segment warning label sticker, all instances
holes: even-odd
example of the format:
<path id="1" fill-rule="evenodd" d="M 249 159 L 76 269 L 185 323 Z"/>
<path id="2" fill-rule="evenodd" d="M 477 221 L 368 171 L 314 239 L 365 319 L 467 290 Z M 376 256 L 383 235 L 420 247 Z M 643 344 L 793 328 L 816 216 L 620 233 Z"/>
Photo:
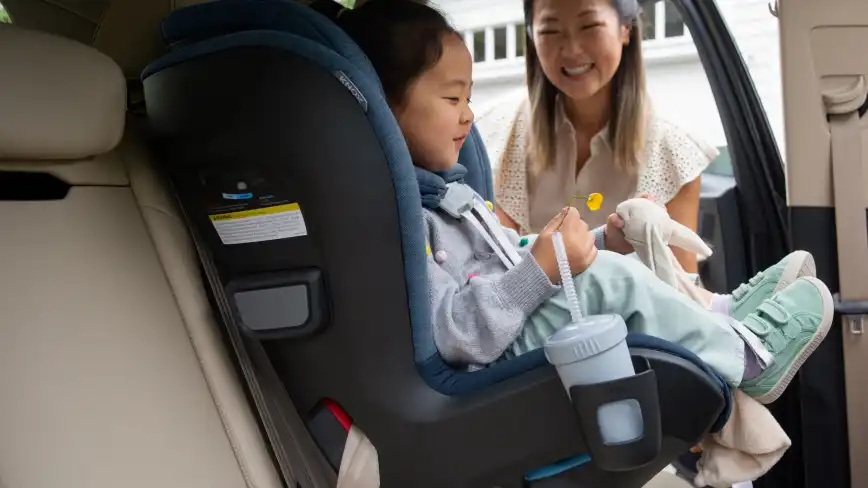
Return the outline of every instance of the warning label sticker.
<path id="1" fill-rule="evenodd" d="M 308 235 L 300 206 L 296 203 L 286 204 L 233 212 L 209 215 L 210 219 L 223 243 L 227 245 L 269 241 Z"/>

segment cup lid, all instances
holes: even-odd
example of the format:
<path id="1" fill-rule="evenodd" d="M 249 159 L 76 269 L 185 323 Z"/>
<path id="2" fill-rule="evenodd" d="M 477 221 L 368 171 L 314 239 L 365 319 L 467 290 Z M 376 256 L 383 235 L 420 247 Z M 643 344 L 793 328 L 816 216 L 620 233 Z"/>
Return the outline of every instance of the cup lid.
<path id="1" fill-rule="evenodd" d="M 561 365 L 583 360 L 606 351 L 617 345 L 626 338 L 627 332 L 626 324 L 621 316 L 611 314 L 585 317 L 578 322 L 574 322 L 554 333 L 547 341 L 545 345 L 545 354 L 549 362 L 554 365 Z"/>

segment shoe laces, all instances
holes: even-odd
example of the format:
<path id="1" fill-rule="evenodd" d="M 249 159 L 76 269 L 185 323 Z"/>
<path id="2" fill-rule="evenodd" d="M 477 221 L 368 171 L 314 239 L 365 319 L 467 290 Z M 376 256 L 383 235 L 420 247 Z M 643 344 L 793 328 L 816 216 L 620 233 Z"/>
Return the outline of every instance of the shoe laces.
<path id="1" fill-rule="evenodd" d="M 764 272 L 759 272 L 746 283 L 739 285 L 732 293 L 733 298 L 736 300 L 740 300 L 743 296 L 749 292 L 751 288 L 757 286 L 761 281 L 764 277 Z"/>

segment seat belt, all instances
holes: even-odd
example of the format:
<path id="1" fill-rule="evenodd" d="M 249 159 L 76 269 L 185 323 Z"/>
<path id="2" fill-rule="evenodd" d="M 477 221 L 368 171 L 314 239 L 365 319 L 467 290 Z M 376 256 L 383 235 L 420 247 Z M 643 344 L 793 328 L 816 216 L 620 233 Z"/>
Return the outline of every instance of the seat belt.
<path id="1" fill-rule="evenodd" d="M 855 468 L 868 450 L 868 441 L 862 433 L 868 431 L 868 420 L 863 413 L 868 407 L 868 386 L 864 379 L 864 372 L 868 365 L 868 345 L 864 336 L 865 320 L 868 313 L 868 230 L 866 226 L 866 192 L 863 167 L 865 155 L 862 140 L 862 124 L 859 114 L 868 94 L 865 77 L 859 75 L 851 86 L 822 94 L 828 116 L 831 134 L 831 157 L 840 291 L 836 299 L 836 308 L 847 328 L 843 334 L 843 344 L 851 473 L 853 486 L 865 486 L 868 481 L 868 471 Z"/>
<path id="2" fill-rule="evenodd" d="M 862 126 L 858 110 L 865 102 L 868 91 L 864 77 L 859 76 L 854 84 L 843 89 L 822 94 L 829 118 L 831 133 L 831 158 L 836 221 L 840 290 L 840 301 L 868 301 L 868 275 L 865 270 L 868 265 L 868 233 L 866 229 L 866 194 L 863 166 Z M 863 334 L 862 319 L 850 326 L 854 334 Z"/>
<path id="3" fill-rule="evenodd" d="M 217 270 L 210 253 L 184 210 L 173 183 L 169 181 L 170 188 L 184 216 L 185 223 L 191 236 L 227 333 L 257 409 L 287 488 L 333 488 L 336 483 L 336 475 L 328 476 L 322 462 L 315 462 L 321 454 L 312 439 L 296 409 L 288 397 L 261 344 L 254 339 L 245 339 L 232 312 Z"/>
<path id="4" fill-rule="evenodd" d="M 500 246 L 512 262 L 516 265 L 521 262 L 522 259 L 515 249 L 515 247 L 508 239 L 499 220 L 495 218 L 493 211 L 489 209 L 484 201 L 477 197 L 474 203 L 473 208 L 476 214 L 480 216 L 485 224 Z"/>

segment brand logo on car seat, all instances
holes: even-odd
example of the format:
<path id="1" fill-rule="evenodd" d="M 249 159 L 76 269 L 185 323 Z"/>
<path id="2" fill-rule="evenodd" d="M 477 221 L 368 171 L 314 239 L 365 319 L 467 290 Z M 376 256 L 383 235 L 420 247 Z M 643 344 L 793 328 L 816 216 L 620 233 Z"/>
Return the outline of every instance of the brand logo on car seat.
<path id="1" fill-rule="evenodd" d="M 356 99 L 362 107 L 363 111 L 367 112 L 368 104 L 366 99 L 361 92 L 345 73 L 338 71 L 333 74 L 338 78 L 338 79 L 350 92 Z"/>

